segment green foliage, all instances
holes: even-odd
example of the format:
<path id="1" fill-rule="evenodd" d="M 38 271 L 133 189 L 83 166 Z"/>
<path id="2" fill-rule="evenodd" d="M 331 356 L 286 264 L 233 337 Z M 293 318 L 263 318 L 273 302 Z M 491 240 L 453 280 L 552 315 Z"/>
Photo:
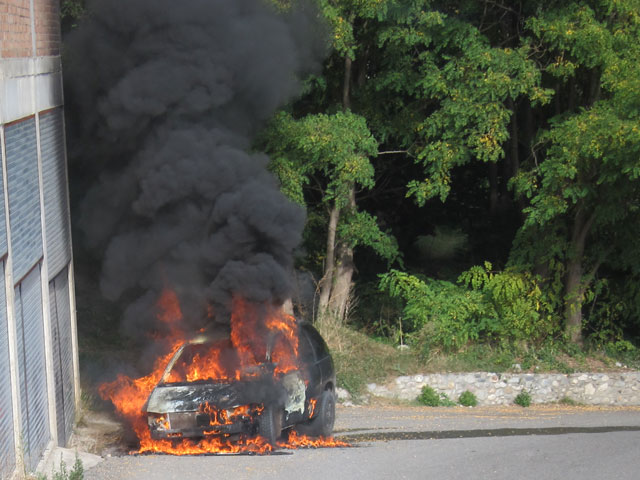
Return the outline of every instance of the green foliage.
<path id="1" fill-rule="evenodd" d="M 346 327 L 339 327 L 330 329 L 326 328 L 320 331 L 330 348 L 335 366 L 338 385 L 347 390 L 357 399 L 366 392 L 366 384 L 373 382 L 386 382 L 390 376 L 404 375 L 421 371 L 419 364 L 415 356 L 399 350 L 386 343 L 375 341 L 364 334 Z"/>
<path id="2" fill-rule="evenodd" d="M 407 332 L 415 332 L 428 323 L 434 324 L 433 342 L 448 349 L 461 347 L 472 341 L 476 341 L 484 337 L 492 337 L 497 331 L 497 325 L 491 316 L 491 311 L 487 309 L 488 305 L 483 300 L 481 293 L 459 287 L 449 282 L 439 280 L 425 279 L 392 269 L 389 273 L 380 276 L 380 289 L 387 292 L 393 297 L 401 297 L 405 302 L 403 323 Z"/>
<path id="3" fill-rule="evenodd" d="M 339 236 L 344 240 L 353 248 L 361 245 L 370 247 L 382 258 L 391 263 L 395 260 L 400 260 L 398 246 L 396 239 L 392 236 L 390 232 L 382 232 L 379 227 L 375 216 L 363 211 L 357 211 L 353 212 L 349 212 L 338 227 Z"/>
<path id="4" fill-rule="evenodd" d="M 613 355 L 622 355 L 635 352 L 636 348 L 631 342 L 624 340 L 608 343 L 606 347 L 608 354 Z"/>
<path id="5" fill-rule="evenodd" d="M 539 87 L 541 74 L 532 60 L 529 47 L 505 48 L 491 46 L 484 35 L 473 25 L 453 15 L 444 14 L 431 2 L 415 2 L 412 7 L 394 10 L 390 22 L 381 27 L 378 34 L 378 44 L 381 48 L 382 68 L 374 80 L 376 90 L 405 96 L 404 110 L 398 111 L 395 124 L 407 127 L 415 133 L 412 137 L 403 137 L 418 162 L 423 166 L 427 177 L 410 181 L 408 193 L 420 204 L 435 196 L 444 201 L 450 190 L 451 172 L 454 167 L 469 164 L 472 160 L 495 162 L 504 156 L 503 145 L 507 139 L 511 114 L 506 105 L 506 100 L 526 96 L 534 103 L 548 101 L 550 92 Z"/>
<path id="6" fill-rule="evenodd" d="M 68 470 L 65 462 L 61 458 L 59 468 L 59 470 L 54 470 L 52 473 L 52 480 L 82 480 L 84 477 L 84 470 L 82 462 L 78 456 L 76 455 L 75 461 L 71 469 L 72 470 Z"/>
<path id="7" fill-rule="evenodd" d="M 527 272 L 518 272 L 514 270 L 508 270 L 501 272 L 493 272 L 491 263 L 485 262 L 484 266 L 474 266 L 469 270 L 462 273 L 458 282 L 474 290 L 482 292 L 485 299 L 500 320 L 501 326 L 501 335 L 509 335 L 514 341 L 544 339 L 551 335 L 558 328 L 557 321 L 553 314 L 553 305 L 543 293 L 540 287 L 539 280 Z"/>
<path id="8" fill-rule="evenodd" d="M 558 95 L 568 91 L 568 97 L 556 99 L 556 115 L 549 119 L 549 129 L 539 132 L 531 159 L 513 181 L 516 192 L 528 199 L 523 232 L 529 231 L 528 239 L 536 239 L 541 227 L 553 234 L 555 252 L 565 252 L 557 258 L 566 272 L 570 269 L 580 275 L 580 285 L 570 292 L 565 287 L 567 312 L 582 312 L 584 302 L 595 301 L 597 286 L 593 283 L 600 266 L 607 263 L 616 265 L 617 270 L 635 269 L 640 255 L 634 239 L 638 237 L 640 185 L 637 159 L 640 153 L 640 130 L 637 123 L 637 114 L 640 98 L 637 87 L 640 70 L 637 59 L 639 53 L 640 23 L 636 2 L 607 0 L 602 2 L 568 2 L 564 5 L 545 9 L 528 19 L 527 26 L 532 33 L 531 44 L 537 43 L 544 56 L 542 64 L 548 73 L 556 78 Z M 599 311 L 600 319 L 589 326 L 592 330 L 597 322 L 609 332 L 596 331 L 597 335 L 607 336 L 614 334 L 608 321 L 602 321 L 605 315 L 610 318 L 616 315 L 617 305 L 611 304 L 607 307 L 592 305 L 592 311 Z M 537 254 L 533 264 L 544 266 L 549 256 Z"/>
<path id="9" fill-rule="evenodd" d="M 564 349 L 564 345 L 551 342 L 550 341 L 538 348 L 529 348 L 521 354 L 521 365 L 524 370 L 536 369 L 540 369 L 544 371 L 552 371 L 567 374 L 574 373 L 574 369 L 565 363 L 564 359 L 569 355 Z M 576 357 L 579 357 L 576 351 Z"/>
<path id="10" fill-rule="evenodd" d="M 371 248 L 379 255 L 390 263 L 399 257 L 397 242 L 388 232 L 384 232 L 379 228 L 376 217 L 365 211 L 354 209 L 352 205 L 351 190 L 354 185 L 365 190 L 374 187 L 374 169 L 369 157 L 377 156 L 377 143 L 369 131 L 364 118 L 349 112 L 340 112 L 330 115 L 324 114 L 308 115 L 298 121 L 283 111 L 275 116 L 270 125 L 263 133 L 258 144 L 271 155 L 270 168 L 280 180 L 282 191 L 292 200 L 302 205 L 306 204 L 304 191 L 312 180 L 322 185 L 322 207 L 334 206 L 347 212 L 339 218 L 338 235 L 340 239 L 352 247 L 363 245 Z"/>
<path id="11" fill-rule="evenodd" d="M 302 188 L 312 174 L 321 173 L 327 177 L 328 181 L 324 195 L 324 202 L 335 201 L 340 208 L 346 206 L 349 201 L 349 188 L 353 183 L 369 190 L 374 184 L 374 169 L 368 157 L 377 155 L 377 143 L 369 131 L 364 118 L 349 112 L 341 112 L 331 115 L 323 114 L 309 115 L 297 121 L 289 113 L 281 112 L 275 116 L 270 125 L 263 133 L 259 143 L 272 157 L 272 169 L 278 176 L 283 186 L 283 190 L 294 200 L 300 202 Z"/>
<path id="12" fill-rule="evenodd" d="M 467 390 L 460 395 L 458 402 L 461 405 L 469 407 L 473 407 L 477 406 L 477 399 L 475 395 L 471 392 Z"/>
<path id="13" fill-rule="evenodd" d="M 630 342 L 626 340 L 617 340 L 619 341 L 607 343 L 604 349 L 608 356 L 632 368 L 638 368 L 640 365 L 640 349 Z"/>
<path id="14" fill-rule="evenodd" d="M 420 394 L 418 397 L 418 401 L 423 405 L 435 407 L 440 405 L 440 397 L 438 393 L 431 387 L 427 385 L 423 386 Z"/>
<path id="15" fill-rule="evenodd" d="M 526 272 L 520 273 L 513 271 L 493 272 L 491 263 L 486 262 L 484 266 L 474 266 L 459 277 L 459 286 L 449 282 L 419 277 L 395 270 L 380 276 L 380 289 L 405 301 L 404 320 L 408 332 L 420 330 L 427 323 L 434 324 L 433 341 L 447 348 L 460 348 L 472 341 L 529 342 L 542 341 L 557 330 L 558 322 L 536 279 Z"/>
<path id="16" fill-rule="evenodd" d="M 84 0 L 62 0 L 60 7 L 62 26 L 64 31 L 71 29 L 76 28 L 79 22 L 85 14 L 86 10 Z"/>
<path id="17" fill-rule="evenodd" d="M 443 406 L 448 407 L 455 406 L 455 403 L 450 400 L 446 394 L 442 393 L 438 394 L 433 388 L 428 385 L 424 385 L 422 389 L 420 394 L 417 399 L 422 405 L 434 407 Z"/>
<path id="18" fill-rule="evenodd" d="M 558 403 L 562 405 L 569 406 L 579 406 L 583 405 L 579 402 L 569 397 L 565 396 L 566 397 L 561 398 Z"/>
<path id="19" fill-rule="evenodd" d="M 515 397 L 514 402 L 515 404 L 525 408 L 530 406 L 531 404 L 531 397 L 529 393 L 525 390 L 521 392 Z"/>
<path id="20" fill-rule="evenodd" d="M 382 287 L 406 302 L 401 329 L 416 333 L 429 323 L 437 339 L 430 347 L 460 348 L 472 341 L 540 343 L 561 333 L 566 312 L 584 311 L 588 318 L 583 325 L 595 346 L 622 339 L 624 331 L 640 331 L 639 294 L 629 293 L 611 282 L 629 283 L 635 293 L 640 266 L 640 166 L 640 131 L 637 125 L 640 97 L 640 11 L 636 0 L 605 0 L 597 2 L 525 2 L 513 9 L 499 2 L 450 2 L 382 0 L 321 0 L 316 4 L 329 29 L 332 50 L 322 72 L 307 79 L 302 99 L 289 108 L 293 115 L 280 113 L 267 131 L 266 149 L 272 156 L 271 166 L 288 196 L 312 212 L 314 227 L 306 232 L 308 264 L 323 265 L 318 220 L 332 203 L 342 209 L 338 231 L 339 240 L 352 247 L 367 245 L 389 264 L 403 257 L 399 245 L 410 245 L 419 253 L 407 269 L 425 271 L 424 260 L 449 263 L 433 272 L 462 271 L 450 258 L 468 247 L 469 258 L 489 258 L 501 265 L 505 256 L 478 251 L 479 237 L 488 235 L 476 225 L 496 225 L 483 206 L 497 181 L 500 207 L 506 207 L 504 234 L 511 235 L 521 225 L 512 245 L 508 267 L 498 272 L 480 265 L 462 274 L 457 284 L 419 278 L 421 284 L 396 277 L 397 288 Z M 439 207 L 452 222 L 444 222 L 428 208 L 413 225 L 391 225 L 398 241 L 391 236 L 388 221 L 401 201 L 381 193 L 392 178 L 395 195 L 412 197 L 418 204 L 456 198 L 460 188 L 478 188 L 455 207 Z M 442 230 L 426 236 L 424 225 L 444 224 L 462 225 L 469 238 Z M 345 72 L 349 75 L 350 112 L 335 114 L 343 105 Z M 568 273 L 579 272 L 579 285 L 569 292 Z M 354 185 L 358 193 L 358 210 L 349 211 Z M 497 163 L 491 180 L 483 163 Z M 520 199 L 510 205 L 507 183 Z M 372 203 L 360 202 L 365 190 Z M 290 0 L 272 0 L 287 7 Z M 394 154 L 376 156 L 379 149 Z"/>

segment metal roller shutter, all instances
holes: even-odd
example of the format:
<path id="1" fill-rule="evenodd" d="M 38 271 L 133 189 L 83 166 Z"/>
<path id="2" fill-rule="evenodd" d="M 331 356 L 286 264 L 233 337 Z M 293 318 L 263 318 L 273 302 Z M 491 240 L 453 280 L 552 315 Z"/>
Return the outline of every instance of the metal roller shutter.
<path id="1" fill-rule="evenodd" d="M 18 342 L 20 389 L 21 428 L 24 444 L 24 454 L 25 464 L 28 470 L 34 470 L 50 438 L 49 425 L 47 385 L 44 346 L 44 330 L 43 326 L 41 276 L 40 267 L 36 266 L 15 289 L 15 307 Z"/>
<path id="2" fill-rule="evenodd" d="M 49 285 L 50 293 L 50 305 L 55 383 L 58 445 L 65 446 L 69 439 L 73 428 L 75 413 L 75 403 L 73 369 L 72 337 L 68 277 L 68 271 L 66 267 Z"/>
<path id="3" fill-rule="evenodd" d="M 31 118 L 27 120 L 5 127 L 5 134 L 7 173 L 12 250 L 13 277 L 17 282 L 26 275 L 42 256 L 42 245 L 41 222 L 38 169 L 36 139 L 35 119 Z"/>
<path id="4" fill-rule="evenodd" d="M 9 354 L 8 331 L 6 308 L 5 279 L 5 263 L 3 260 L 0 264 L 0 365 L 5 366 L 0 369 L 0 478 L 8 478 L 13 471 L 15 466 L 15 453 L 13 419 L 11 388 L 11 381 L 9 365 Z"/>
<path id="5" fill-rule="evenodd" d="M 0 174 L 0 205 L 2 206 L 0 209 L 0 257 L 4 257 L 6 255 L 8 247 L 7 248 L 7 243 L 6 226 L 4 204 L 5 206 L 4 197 L 4 175 Z M 0 165 L 2 165 L 2 150 L 0 147 Z"/>
<path id="6" fill-rule="evenodd" d="M 62 107 L 40 115 L 40 131 L 44 197 L 45 225 L 47 244 L 47 256 L 49 280 L 56 276 L 69 262 L 71 258 L 71 239 L 68 218 L 68 203 L 66 185 L 67 184 L 65 162 L 63 122 L 63 112 Z"/>

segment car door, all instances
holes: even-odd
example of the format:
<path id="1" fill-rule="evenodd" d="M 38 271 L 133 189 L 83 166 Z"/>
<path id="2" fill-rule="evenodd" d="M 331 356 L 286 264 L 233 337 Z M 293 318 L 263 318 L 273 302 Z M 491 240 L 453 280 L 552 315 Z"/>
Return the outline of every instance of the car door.
<path id="1" fill-rule="evenodd" d="M 328 382 L 333 382 L 335 376 L 333 363 L 327 346 L 323 339 L 316 329 L 310 325 L 306 324 L 302 326 L 303 335 L 306 339 L 313 353 L 314 363 L 314 368 L 317 380 L 313 384 L 318 386 L 318 390 L 322 391 Z"/>

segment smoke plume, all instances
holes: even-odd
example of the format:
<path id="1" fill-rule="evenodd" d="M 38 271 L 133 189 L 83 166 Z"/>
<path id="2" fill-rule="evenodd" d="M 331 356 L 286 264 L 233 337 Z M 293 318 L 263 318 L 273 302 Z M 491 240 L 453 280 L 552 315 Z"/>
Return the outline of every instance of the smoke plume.
<path id="1" fill-rule="evenodd" d="M 134 298 L 124 318 L 129 328 L 140 328 L 154 316 L 153 305 L 165 285 L 177 290 L 186 320 L 198 326 L 211 308 L 216 322 L 226 323 L 233 295 L 242 295 L 247 301 L 281 303 L 290 295 L 293 251 L 299 243 L 305 218 L 303 210 L 283 197 L 273 176 L 267 170 L 268 159 L 261 153 L 248 153 L 254 134 L 275 111 L 299 91 L 299 77 L 318 68 L 323 52 L 313 14 L 308 8 L 282 16 L 258 0 L 104 0 L 91 3 L 89 16 L 67 42 L 65 61 L 66 104 L 73 114 L 69 127 L 79 149 L 69 155 L 82 158 L 81 172 L 94 181 L 81 202 L 79 223 L 87 246 L 104 254 L 99 288 L 108 299 Z"/>

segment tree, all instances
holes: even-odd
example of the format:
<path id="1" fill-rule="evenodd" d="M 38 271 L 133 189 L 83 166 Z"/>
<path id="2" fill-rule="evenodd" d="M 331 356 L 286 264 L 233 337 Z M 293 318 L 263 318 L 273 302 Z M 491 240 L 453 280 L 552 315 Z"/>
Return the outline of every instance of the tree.
<path id="1" fill-rule="evenodd" d="M 532 254 L 533 262 L 560 269 L 564 280 L 564 310 L 566 333 L 570 341 L 581 344 L 585 296 L 592 284 L 600 267 L 615 254 L 619 266 L 638 268 L 638 251 L 637 242 L 640 199 L 640 132 L 638 122 L 640 68 L 637 63 L 640 41 L 640 20 L 637 1 L 602 1 L 571 4 L 550 10 L 529 21 L 530 28 L 546 51 L 546 72 L 558 82 L 558 95 L 566 89 L 570 90 L 565 106 L 550 121 L 550 127 L 541 133 L 531 162 L 515 183 L 518 190 L 530 200 L 530 205 L 525 209 L 526 219 L 521 236 L 542 247 Z M 547 238 L 541 237 L 540 232 L 546 232 Z"/>
<path id="2" fill-rule="evenodd" d="M 351 275 L 345 275 L 345 271 L 352 271 L 353 265 L 343 266 L 341 262 L 349 261 L 353 256 L 345 254 L 344 249 L 352 250 L 359 245 L 371 247 L 390 263 L 398 257 L 397 246 L 393 238 L 379 229 L 375 217 L 364 211 L 357 210 L 355 199 L 356 188 L 369 189 L 374 186 L 374 170 L 369 158 L 377 154 L 377 144 L 368 129 L 364 118 L 347 111 L 329 115 L 324 114 L 308 115 L 299 120 L 284 112 L 275 117 L 263 140 L 272 159 L 272 169 L 280 178 L 284 191 L 295 201 L 304 205 L 304 187 L 312 182 L 320 191 L 320 207 L 327 210 L 328 220 L 323 274 L 319 286 L 318 317 L 320 321 L 333 320 L 341 321 L 345 316 L 351 285 Z"/>

